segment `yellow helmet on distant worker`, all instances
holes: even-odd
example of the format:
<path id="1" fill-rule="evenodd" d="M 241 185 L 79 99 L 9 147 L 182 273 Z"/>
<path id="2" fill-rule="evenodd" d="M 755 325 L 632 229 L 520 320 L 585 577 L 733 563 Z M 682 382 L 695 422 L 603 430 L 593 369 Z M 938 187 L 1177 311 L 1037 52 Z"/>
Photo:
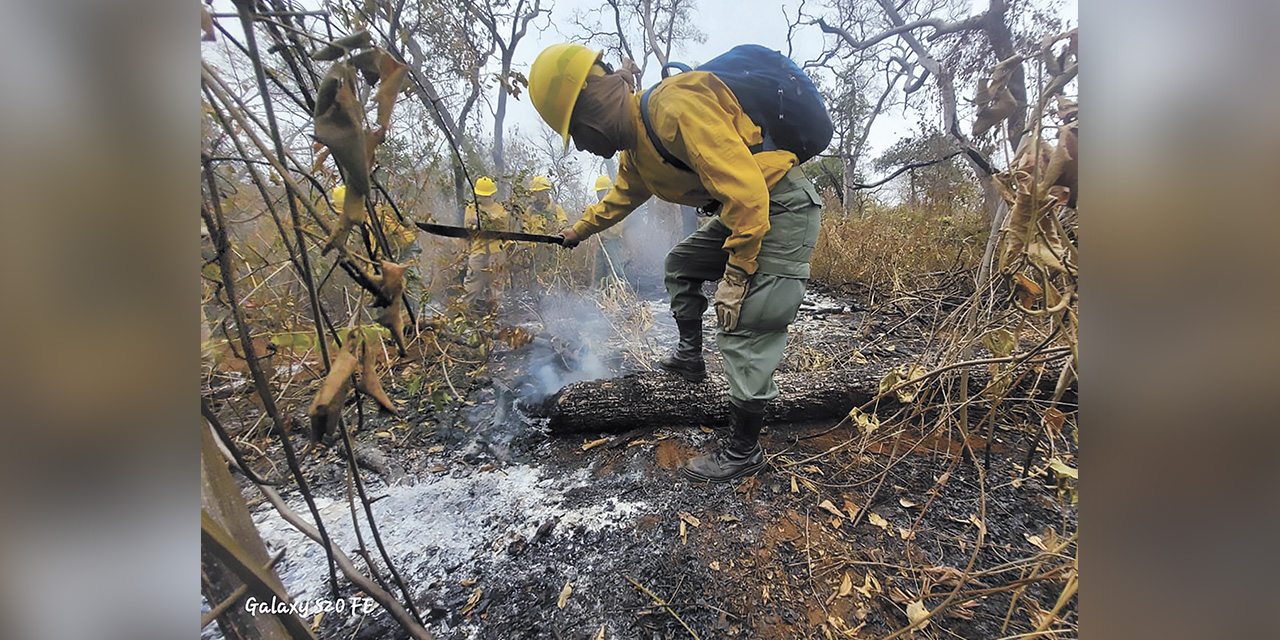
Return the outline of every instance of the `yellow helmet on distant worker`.
<path id="1" fill-rule="evenodd" d="M 497 190 L 497 186 L 493 179 L 487 176 L 483 176 L 475 180 L 474 193 L 479 196 L 489 196 L 495 194 Z"/>
<path id="2" fill-rule="evenodd" d="M 529 190 L 532 192 L 536 192 L 549 190 L 553 187 L 550 182 L 546 177 L 540 175 L 536 175 L 531 178 Z"/>
<path id="3" fill-rule="evenodd" d="M 345 185 L 340 184 L 332 189 L 331 193 L 331 197 L 337 207 L 341 209 L 345 200 L 346 189 Z"/>
<path id="4" fill-rule="evenodd" d="M 594 191 L 609 190 L 612 186 L 612 180 L 606 175 L 600 175 L 595 182 Z"/>
<path id="5" fill-rule="evenodd" d="M 540 53 L 531 66 L 528 75 L 528 92 L 533 105 L 545 122 L 561 135 L 566 148 L 569 140 L 569 123 L 574 107 L 593 65 L 603 54 L 578 44 L 565 43 L 549 46 Z"/>

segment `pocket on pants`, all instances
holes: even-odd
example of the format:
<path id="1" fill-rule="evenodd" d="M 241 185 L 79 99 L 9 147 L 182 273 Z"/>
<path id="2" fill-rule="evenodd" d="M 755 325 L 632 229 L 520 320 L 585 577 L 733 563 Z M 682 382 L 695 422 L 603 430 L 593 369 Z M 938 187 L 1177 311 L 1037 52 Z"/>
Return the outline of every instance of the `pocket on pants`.
<path id="1" fill-rule="evenodd" d="M 794 321 L 805 292 L 806 280 L 757 272 L 751 279 L 742 306 L 738 328 L 764 332 L 782 331 Z"/>

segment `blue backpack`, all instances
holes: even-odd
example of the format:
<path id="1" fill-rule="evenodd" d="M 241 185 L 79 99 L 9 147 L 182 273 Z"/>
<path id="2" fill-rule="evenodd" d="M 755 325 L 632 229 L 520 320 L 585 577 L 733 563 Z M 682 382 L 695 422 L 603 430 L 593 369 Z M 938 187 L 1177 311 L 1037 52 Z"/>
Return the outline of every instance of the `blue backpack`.
<path id="1" fill-rule="evenodd" d="M 763 143 L 751 148 L 752 153 L 780 149 L 794 153 L 801 164 L 826 149 L 833 137 L 833 125 L 821 97 L 810 78 L 791 60 L 779 52 L 757 45 L 740 45 L 700 66 L 696 70 L 712 73 L 730 89 L 747 115 L 762 131 Z M 692 171 L 687 165 L 672 155 L 662 144 L 653 129 L 648 107 L 649 96 L 656 86 L 644 91 L 641 100 L 642 120 L 649 140 L 667 163 L 681 170 Z M 669 67 L 690 72 L 689 66 L 679 63 L 667 63 L 662 70 L 663 79 L 667 78 Z"/>

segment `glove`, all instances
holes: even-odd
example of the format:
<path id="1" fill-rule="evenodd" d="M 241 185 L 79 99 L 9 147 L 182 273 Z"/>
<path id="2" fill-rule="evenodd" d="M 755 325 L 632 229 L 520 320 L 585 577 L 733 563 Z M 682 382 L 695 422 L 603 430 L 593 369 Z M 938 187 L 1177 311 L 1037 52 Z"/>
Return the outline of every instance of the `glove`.
<path id="1" fill-rule="evenodd" d="M 750 277 L 743 269 L 731 264 L 727 264 L 723 278 L 719 282 L 714 298 L 714 306 L 719 324 L 725 331 L 733 331 L 737 326 L 740 318 L 742 303 L 746 293 Z"/>
<path id="2" fill-rule="evenodd" d="M 581 242 L 581 238 L 574 231 L 572 227 L 566 227 L 560 231 L 557 235 L 562 238 L 562 246 L 568 249 L 572 249 L 577 246 Z"/>

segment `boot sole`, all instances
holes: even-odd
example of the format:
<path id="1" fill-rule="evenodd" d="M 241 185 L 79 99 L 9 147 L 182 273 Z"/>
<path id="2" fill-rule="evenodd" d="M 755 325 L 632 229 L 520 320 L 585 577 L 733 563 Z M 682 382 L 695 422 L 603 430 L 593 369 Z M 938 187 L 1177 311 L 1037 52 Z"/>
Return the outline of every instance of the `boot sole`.
<path id="1" fill-rule="evenodd" d="M 715 478 L 695 473 L 683 467 L 679 469 L 680 474 L 687 479 L 697 482 L 725 483 L 745 477 L 754 475 L 764 468 L 766 464 L 763 460 L 762 462 L 756 465 L 742 469 L 733 475 L 720 478 Z"/>
<path id="2" fill-rule="evenodd" d="M 667 366 L 659 362 L 660 369 L 677 375 L 690 382 L 701 382 L 705 380 L 706 376 L 705 371 L 701 372 L 691 372 L 686 370 Z"/>

